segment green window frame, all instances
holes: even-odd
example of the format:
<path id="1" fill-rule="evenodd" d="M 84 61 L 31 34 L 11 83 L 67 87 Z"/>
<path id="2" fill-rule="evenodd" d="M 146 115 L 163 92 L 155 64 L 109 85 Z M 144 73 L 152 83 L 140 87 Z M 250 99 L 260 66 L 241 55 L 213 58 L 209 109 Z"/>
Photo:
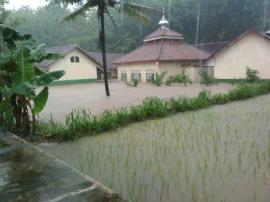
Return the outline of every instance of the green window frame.
<path id="1" fill-rule="evenodd" d="M 155 73 L 146 73 L 146 81 L 149 82 L 153 82 L 155 78 Z"/>
<path id="2" fill-rule="evenodd" d="M 132 81 L 136 80 L 141 81 L 141 73 L 132 73 L 131 76 Z"/>
<path id="3" fill-rule="evenodd" d="M 121 73 L 121 81 L 125 81 L 126 83 L 127 79 L 127 73 Z"/>

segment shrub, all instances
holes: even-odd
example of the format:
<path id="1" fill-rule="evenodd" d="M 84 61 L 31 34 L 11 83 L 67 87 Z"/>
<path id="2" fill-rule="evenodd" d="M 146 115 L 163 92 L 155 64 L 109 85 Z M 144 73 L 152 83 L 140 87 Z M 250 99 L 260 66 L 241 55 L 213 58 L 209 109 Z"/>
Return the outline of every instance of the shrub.
<path id="1" fill-rule="evenodd" d="M 216 83 L 216 81 L 213 76 L 210 75 L 207 70 L 203 70 L 203 69 L 199 71 L 199 73 L 201 80 L 201 84 L 208 85 L 210 85 Z"/>
<path id="2" fill-rule="evenodd" d="M 209 105 L 210 107 L 211 93 L 209 92 L 204 90 L 199 93 L 198 97 L 192 99 L 191 102 L 191 109 L 194 110 L 195 110 L 208 107 Z"/>
<path id="3" fill-rule="evenodd" d="M 164 82 L 163 81 L 167 73 L 167 71 L 165 71 L 160 74 L 157 73 L 155 79 L 153 80 L 153 84 L 157 86 L 161 86 Z"/>
<path id="4" fill-rule="evenodd" d="M 251 83 L 254 83 L 260 81 L 260 77 L 258 76 L 259 72 L 257 70 L 249 68 L 248 66 L 246 69 L 246 80 Z"/>
<path id="5" fill-rule="evenodd" d="M 213 95 L 211 99 L 211 104 L 225 104 L 231 101 L 230 100 L 230 99 L 228 95 L 227 94 L 219 93 L 220 94 Z"/>
<path id="6" fill-rule="evenodd" d="M 134 79 L 130 82 L 126 82 L 126 85 L 129 86 L 134 87 L 138 87 L 139 81 L 140 80 Z"/>
<path id="7" fill-rule="evenodd" d="M 170 76 L 166 82 L 166 85 L 169 86 L 173 83 L 184 83 L 185 85 L 185 87 L 188 83 L 192 84 L 192 82 L 190 78 L 186 73 L 185 70 L 182 70 L 182 73 L 175 76 Z"/>
<path id="8" fill-rule="evenodd" d="M 170 101 L 170 111 L 173 112 L 183 112 L 189 110 L 190 110 L 190 99 L 188 98 L 184 98 L 178 97 L 180 98 L 171 98 Z"/>
<path id="9" fill-rule="evenodd" d="M 133 87 L 137 87 L 139 83 L 139 80 L 135 79 L 133 81 Z"/>

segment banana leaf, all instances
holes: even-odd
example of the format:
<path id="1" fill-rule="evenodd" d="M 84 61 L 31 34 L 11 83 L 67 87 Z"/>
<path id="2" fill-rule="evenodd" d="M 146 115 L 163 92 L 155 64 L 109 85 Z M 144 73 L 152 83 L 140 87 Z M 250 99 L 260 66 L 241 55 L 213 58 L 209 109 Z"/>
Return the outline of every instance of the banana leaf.
<path id="1" fill-rule="evenodd" d="M 45 87 L 33 100 L 35 105 L 34 106 L 33 110 L 32 111 L 33 114 L 35 115 L 41 112 L 45 106 L 48 99 L 48 93 L 49 95 L 48 88 L 49 87 Z"/>

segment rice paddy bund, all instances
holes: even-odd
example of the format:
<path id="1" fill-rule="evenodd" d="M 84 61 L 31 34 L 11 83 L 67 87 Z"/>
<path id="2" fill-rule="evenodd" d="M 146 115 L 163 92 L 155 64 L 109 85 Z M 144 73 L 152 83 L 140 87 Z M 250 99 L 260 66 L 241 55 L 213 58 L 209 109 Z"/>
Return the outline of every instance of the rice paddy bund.
<path id="1" fill-rule="evenodd" d="M 51 153 L 118 192 L 129 201 L 140 202 L 161 202 L 168 201 L 172 202 L 187 201 L 238 201 L 242 202 L 253 201 L 269 201 L 270 193 L 270 96 L 262 96 L 246 101 L 233 103 L 221 106 L 216 106 L 209 109 L 192 112 L 182 113 L 162 119 L 135 124 L 99 136 L 82 138 L 74 142 L 55 144 L 44 144 L 40 146 Z"/>

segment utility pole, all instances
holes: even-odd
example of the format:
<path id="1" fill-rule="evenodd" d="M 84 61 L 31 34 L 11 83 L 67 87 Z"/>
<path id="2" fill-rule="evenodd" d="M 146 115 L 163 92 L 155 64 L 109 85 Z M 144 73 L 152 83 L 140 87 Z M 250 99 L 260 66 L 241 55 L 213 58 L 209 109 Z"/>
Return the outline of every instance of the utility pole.
<path id="1" fill-rule="evenodd" d="M 195 44 L 197 45 L 199 42 L 200 26 L 200 21 L 201 9 L 200 2 L 198 3 L 197 12 L 197 20 L 196 31 L 196 35 Z"/>
<path id="2" fill-rule="evenodd" d="M 172 0 L 169 0 L 169 6 L 168 11 L 169 9 L 168 14 L 168 18 L 170 23 L 172 19 L 171 20 L 172 11 L 172 7 L 171 9 L 172 5 Z"/>
<path id="3" fill-rule="evenodd" d="M 270 21 L 269 16 L 270 18 L 269 13 L 270 6 L 269 4 L 269 0 L 264 0 L 263 7 L 263 17 L 262 28 L 262 32 L 268 31 L 266 29 L 270 28 L 268 27 L 270 22 L 267 21 Z"/>

